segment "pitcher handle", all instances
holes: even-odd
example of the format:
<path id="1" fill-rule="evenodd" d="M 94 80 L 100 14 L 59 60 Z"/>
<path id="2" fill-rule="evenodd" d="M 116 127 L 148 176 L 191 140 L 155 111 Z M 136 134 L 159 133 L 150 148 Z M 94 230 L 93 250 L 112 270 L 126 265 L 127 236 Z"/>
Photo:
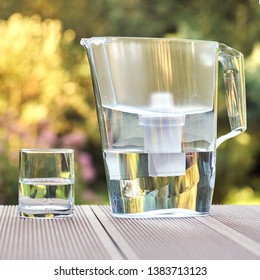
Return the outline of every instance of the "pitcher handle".
<path id="1" fill-rule="evenodd" d="M 223 142 L 228 139 L 236 136 L 241 133 L 245 131 L 247 126 L 246 117 L 246 101 L 245 86 L 244 63 L 244 58 L 242 53 L 221 43 L 219 46 L 219 60 L 223 66 L 224 76 L 225 89 L 226 93 L 226 103 L 231 132 L 218 138 L 216 142 L 216 148 Z"/>

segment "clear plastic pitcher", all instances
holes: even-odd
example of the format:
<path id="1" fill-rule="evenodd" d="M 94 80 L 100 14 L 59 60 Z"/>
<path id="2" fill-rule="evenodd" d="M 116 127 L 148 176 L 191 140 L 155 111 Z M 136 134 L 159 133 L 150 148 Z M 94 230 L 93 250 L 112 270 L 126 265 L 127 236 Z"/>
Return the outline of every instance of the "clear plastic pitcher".
<path id="1" fill-rule="evenodd" d="M 223 44 L 212 41 L 146 38 L 110 37 L 98 37 L 89 39 L 83 38 L 80 43 L 85 47 L 90 65 L 95 96 L 110 202 L 113 215 L 119 217 L 165 217 L 205 215 L 209 213 L 212 200 L 215 181 L 216 161 L 216 149 L 222 142 L 246 130 L 246 113 L 244 67 L 243 54 Z M 218 60 L 223 64 L 227 109 L 231 130 L 228 134 L 217 138 L 217 102 Z"/>

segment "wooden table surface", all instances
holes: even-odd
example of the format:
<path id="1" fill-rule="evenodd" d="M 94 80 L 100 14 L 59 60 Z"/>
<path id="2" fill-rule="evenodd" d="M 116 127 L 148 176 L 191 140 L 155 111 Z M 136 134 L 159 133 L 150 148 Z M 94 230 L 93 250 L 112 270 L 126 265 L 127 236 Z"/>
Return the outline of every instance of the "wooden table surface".
<path id="1" fill-rule="evenodd" d="M 18 217 L 17 206 L 0 206 L 0 259 L 5 260 L 18 259 L 33 260 L 114 260 L 127 259 L 134 260 L 138 259 L 145 260 L 175 259 L 180 260 L 239 260 L 243 259 L 247 260 L 260 259 L 260 206 L 212 205 L 210 216 L 183 218 L 133 219 L 120 219 L 111 217 L 109 206 L 85 205 L 76 205 L 74 218 L 50 220 L 30 219 L 22 219 Z"/>

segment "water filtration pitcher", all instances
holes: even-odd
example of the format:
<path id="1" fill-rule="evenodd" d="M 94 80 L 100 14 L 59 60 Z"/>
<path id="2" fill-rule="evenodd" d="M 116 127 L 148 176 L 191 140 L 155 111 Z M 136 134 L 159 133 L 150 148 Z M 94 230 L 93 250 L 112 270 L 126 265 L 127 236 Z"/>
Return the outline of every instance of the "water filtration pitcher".
<path id="1" fill-rule="evenodd" d="M 209 213 L 212 200 L 215 181 L 216 159 L 216 149 L 222 142 L 243 132 L 246 128 L 246 112 L 244 66 L 243 54 L 219 42 L 198 40 L 116 37 L 81 38 L 81 44 L 86 50 L 91 72 L 96 103 L 110 203 L 113 216 L 122 217 L 171 217 L 205 215 Z M 227 110 L 231 129 L 229 133 L 217 139 L 217 100 L 218 68 L 219 60 L 223 67 Z"/>

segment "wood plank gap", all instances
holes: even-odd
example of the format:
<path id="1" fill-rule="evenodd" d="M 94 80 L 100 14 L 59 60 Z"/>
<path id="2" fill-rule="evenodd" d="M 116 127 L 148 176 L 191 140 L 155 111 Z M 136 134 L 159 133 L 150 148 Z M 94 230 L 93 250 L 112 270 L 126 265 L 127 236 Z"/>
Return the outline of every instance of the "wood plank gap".
<path id="1" fill-rule="evenodd" d="M 104 211 L 102 210 L 100 206 L 96 205 L 90 205 L 91 208 L 96 217 L 115 245 L 118 248 L 125 259 L 129 259 L 134 260 L 139 258 L 124 238 L 120 235 L 118 230 L 112 221 L 113 217 L 108 217 Z"/>
<path id="2" fill-rule="evenodd" d="M 87 216 L 89 221 L 95 232 L 98 236 L 98 238 L 107 251 L 111 257 L 111 259 L 113 259 L 120 260 L 125 258 L 125 257 L 123 253 L 114 242 L 113 240 L 102 224 L 90 205 L 82 205 L 80 206 Z"/>

